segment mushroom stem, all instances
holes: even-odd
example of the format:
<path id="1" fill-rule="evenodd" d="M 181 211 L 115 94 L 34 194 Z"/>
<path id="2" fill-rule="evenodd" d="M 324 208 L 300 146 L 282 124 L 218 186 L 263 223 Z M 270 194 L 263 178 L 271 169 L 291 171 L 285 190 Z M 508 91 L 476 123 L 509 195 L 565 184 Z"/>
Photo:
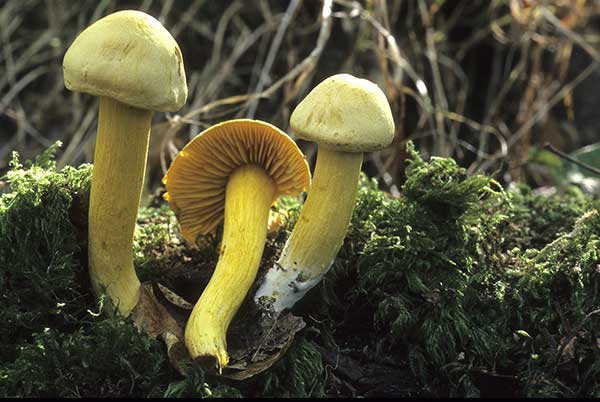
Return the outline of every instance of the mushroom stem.
<path id="1" fill-rule="evenodd" d="M 123 316 L 127 316 L 136 305 L 140 295 L 140 282 L 134 269 L 132 250 L 134 230 L 144 177 L 149 140 L 152 111 L 136 108 L 107 97 L 100 97 L 96 147 L 95 151 L 89 211 L 88 244 L 89 271 L 92 285 L 97 295 L 106 294 L 111 304 Z"/>
<path id="2" fill-rule="evenodd" d="M 277 263 L 270 269 L 255 296 L 257 302 L 262 295 L 272 298 L 274 310 L 278 312 L 291 307 L 309 290 L 320 281 L 332 264 L 344 240 L 354 207 L 363 154 L 335 151 L 319 147 L 313 179 L 308 195 L 300 216 L 287 242 Z"/>
<path id="3" fill-rule="evenodd" d="M 276 186 L 266 171 L 256 165 L 248 165 L 237 168 L 229 177 L 226 189 L 223 236 L 220 249 L 220 257 L 211 279 L 194 307 L 185 329 L 185 342 L 192 359 L 208 357 L 215 360 L 215 365 L 219 371 L 226 366 L 229 360 L 226 343 L 226 333 L 230 323 L 245 297 L 257 274 L 265 243 L 270 206 L 275 196 Z"/>

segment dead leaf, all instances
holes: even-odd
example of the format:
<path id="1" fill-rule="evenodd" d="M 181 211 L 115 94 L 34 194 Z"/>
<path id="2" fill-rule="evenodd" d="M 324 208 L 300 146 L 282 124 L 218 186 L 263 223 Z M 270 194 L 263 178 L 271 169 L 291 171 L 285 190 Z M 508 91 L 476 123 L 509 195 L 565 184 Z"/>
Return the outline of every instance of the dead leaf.
<path id="1" fill-rule="evenodd" d="M 173 315 L 159 300 L 155 294 L 153 284 L 149 282 L 146 282 L 141 284 L 140 294 L 140 298 L 136 306 L 132 311 L 131 316 L 136 326 L 151 337 L 159 337 L 166 343 L 169 360 L 175 369 L 184 374 L 184 366 L 190 359 L 184 343 L 183 331 L 185 323 L 178 320 Z"/>
<path id="2" fill-rule="evenodd" d="M 574 359 L 575 355 L 575 343 L 577 339 L 577 336 L 573 336 L 571 340 L 568 342 L 564 348 L 560 357 L 563 362 L 567 362 Z M 564 343 L 567 339 L 566 337 L 563 337 L 560 342 L 559 349 Z"/>
<path id="3" fill-rule="evenodd" d="M 247 379 L 266 370 L 283 357 L 290 346 L 293 342 L 295 334 L 304 328 L 306 324 L 301 317 L 294 316 L 290 311 L 278 316 L 271 312 L 261 311 L 255 313 L 259 316 L 247 315 L 248 319 L 243 319 L 236 322 L 228 335 L 228 339 L 235 340 L 229 343 L 228 350 L 230 357 L 230 364 L 223 369 L 222 376 L 230 379 L 239 380 Z"/>
<path id="4" fill-rule="evenodd" d="M 180 296 L 166 287 L 159 283 L 157 283 L 158 288 L 164 297 L 172 304 L 183 309 L 192 311 L 194 305 L 188 302 Z"/>

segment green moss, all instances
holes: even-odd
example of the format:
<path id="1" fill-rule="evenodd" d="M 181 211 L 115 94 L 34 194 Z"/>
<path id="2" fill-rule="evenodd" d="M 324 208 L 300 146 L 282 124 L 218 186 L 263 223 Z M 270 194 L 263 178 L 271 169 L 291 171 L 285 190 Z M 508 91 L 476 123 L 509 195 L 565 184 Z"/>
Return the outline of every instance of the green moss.
<path id="1" fill-rule="evenodd" d="M 17 346 L 18 357 L 13 362 L 1 368 L 0 375 L 4 380 L 0 388 L 1 396 L 38 397 L 140 397 L 161 396 L 168 380 L 174 375 L 164 357 L 161 344 L 157 341 L 139 333 L 132 323 L 117 319 L 99 319 L 90 315 L 86 323 L 73 332 L 66 332 L 62 329 L 47 328 L 34 334 L 32 342 L 22 344 Z"/>
<path id="2" fill-rule="evenodd" d="M 480 205 L 482 199 L 492 196 L 496 204 L 505 196 L 490 178 L 479 176 L 467 177 L 465 171 L 449 159 L 434 158 L 427 164 L 409 147 L 410 162 L 407 171 L 407 180 L 403 188 L 404 198 L 383 203 L 380 212 L 371 221 L 376 229 L 367 240 L 357 261 L 357 285 L 351 296 L 354 301 L 366 300 L 372 311 L 374 328 L 380 334 L 377 349 L 403 351 L 415 359 L 421 357 L 427 364 L 426 370 L 436 370 L 453 361 L 461 351 L 472 349 L 488 350 L 490 346 L 478 333 L 479 329 L 469 319 L 464 303 L 470 277 L 476 268 L 477 252 L 470 240 L 470 228 L 477 225 L 481 214 Z M 433 374 L 414 372 L 417 377 L 427 378 Z"/>
<path id="3" fill-rule="evenodd" d="M 410 141 L 407 145 L 409 161 L 406 173 L 407 179 L 402 188 L 404 194 L 407 199 L 426 209 L 432 218 L 450 221 L 455 219 L 468 218 L 468 212 L 478 205 L 482 199 L 489 195 L 497 196 L 500 189 L 499 184 L 492 179 L 481 175 L 467 176 L 466 169 L 459 167 L 453 159 L 433 157 L 429 162 L 424 162 Z"/>
<path id="4" fill-rule="evenodd" d="M 524 370 L 531 364 L 532 351 L 514 339 L 515 332 L 525 327 L 526 321 L 549 334 L 555 340 L 543 346 L 554 351 L 566 324 L 556 320 L 557 306 L 584 313 L 590 312 L 597 299 L 595 282 L 575 287 L 576 279 L 558 273 L 580 266 L 594 266 L 598 245 L 591 238 L 580 238 L 568 232 L 574 225 L 575 220 L 599 204 L 576 191 L 550 197 L 537 196 L 525 187 L 506 193 L 489 177 L 468 175 L 450 159 L 433 158 L 428 162 L 423 161 L 409 143 L 410 159 L 402 197 L 394 200 L 383 196 L 372 182 L 362 181 L 348 239 L 323 284 L 321 295 L 328 305 L 318 311 L 322 330 L 330 333 L 335 343 L 359 346 L 366 341 L 380 358 L 391 359 L 401 366 L 407 362 L 421 395 L 456 396 L 479 395 L 485 381 L 498 380 L 486 371 L 506 376 L 520 392 L 531 393 L 523 384 L 530 384 Z M 598 380 L 592 380 L 595 368 L 585 368 L 585 375 L 594 385 L 578 391 L 577 395 L 594 395 Z M 544 365 L 545 384 L 562 382 Z M 571 303 L 550 289 L 570 289 Z M 549 254 L 555 256 L 541 264 L 532 258 Z M 559 246 L 557 236 L 569 250 L 555 255 Z M 586 340 L 588 348 L 597 348 L 591 335 Z M 537 315 L 525 320 L 522 315 L 526 312 Z M 529 248 L 537 245 L 544 247 L 541 251 Z M 544 357 L 537 357 L 536 364 L 542 364 Z M 522 274 L 516 281 L 515 272 Z"/>
<path id="5" fill-rule="evenodd" d="M 198 366 L 190 366 L 187 377 L 180 381 L 169 384 L 167 391 L 163 394 L 165 398 L 182 398 L 184 397 L 191 398 L 197 397 L 202 398 L 241 398 L 242 396 L 239 390 L 233 387 L 223 384 L 218 384 L 211 387 L 207 382 L 204 371 Z"/>
<path id="6" fill-rule="evenodd" d="M 57 173 L 52 158 L 58 143 L 43 154 L 34 162 L 21 165 L 15 152 L 11 161 L 11 169 L 6 176 L 10 192 L 0 195 L 0 289 L 0 319 L 3 323 L 0 329 L 0 361 L 15 358 L 14 345 L 32 338 L 30 334 L 42 331 L 46 327 L 76 325 L 86 307 L 87 291 L 81 287 L 79 251 L 76 238 L 76 231 L 69 218 L 74 203 L 86 197 L 90 181 L 91 165 L 83 165 L 79 168 L 67 167 Z"/>
<path id="7" fill-rule="evenodd" d="M 298 398 L 321 397 L 325 396 L 324 391 L 324 370 L 321 355 L 316 346 L 313 342 L 306 339 L 299 339 L 293 345 L 282 359 L 278 362 L 268 371 L 261 375 L 258 381 L 260 391 L 259 395 L 266 397 L 282 397 L 287 398 L 291 397 Z"/>
<path id="8" fill-rule="evenodd" d="M 553 395 L 565 397 L 596 397 L 600 389 L 600 350 L 598 338 L 600 331 L 600 232 L 600 209 L 592 209 L 576 220 L 572 232 L 563 234 L 540 250 L 532 249 L 523 254 L 514 268 L 508 272 L 511 290 L 503 301 L 503 321 L 517 325 L 527 331 L 533 340 L 531 344 L 531 355 L 521 361 L 514 362 L 523 377 L 528 379 L 525 391 L 528 396 L 543 396 L 549 385 L 556 389 Z M 557 351 L 568 344 L 571 339 L 574 344 L 562 355 Z M 575 381 L 578 387 L 564 387 Z M 539 357 L 533 358 L 533 353 Z"/>
<path id="9" fill-rule="evenodd" d="M 178 288 L 184 281 L 192 290 L 191 294 L 185 293 L 181 295 L 193 301 L 200 295 L 195 293 L 204 287 L 209 279 L 219 254 L 220 234 L 214 235 L 199 236 L 195 244 L 191 245 L 186 242 L 179 232 L 179 226 L 174 213 L 166 204 L 161 204 L 157 207 L 143 207 L 139 210 L 134 236 L 133 246 L 134 264 L 139 277 L 141 281 L 156 281 L 170 288 Z"/>
<path id="10" fill-rule="evenodd" d="M 298 197 L 286 196 L 281 196 L 277 201 L 276 206 L 277 210 L 286 214 L 288 218 L 287 219 L 286 224 L 283 229 L 285 229 L 290 232 L 295 225 L 302 209 L 302 205 Z"/>
<path id="11" fill-rule="evenodd" d="M 174 243 L 180 244 L 174 232 L 176 228 L 175 224 L 176 220 L 173 212 L 165 203 L 157 208 L 142 207 L 139 212 L 134 233 L 134 265 L 139 268 L 144 268 L 151 262 L 153 257 L 161 252 L 165 245 Z"/>
<path id="12" fill-rule="evenodd" d="M 513 191 L 508 192 L 511 207 L 506 211 L 508 217 L 502 229 L 505 235 L 505 239 L 501 247 L 507 251 L 515 247 L 523 249 L 544 247 L 562 233 L 570 231 L 576 219 L 592 206 L 593 202 L 576 187 L 569 187 L 565 193 L 560 193 L 549 196 L 535 195 L 531 189 L 523 185 L 515 186 Z"/>
<path id="13" fill-rule="evenodd" d="M 362 175 L 350 229 L 340 252 L 322 285 L 309 293 L 295 311 L 304 316 L 308 327 L 296 340 L 282 360 L 256 378 L 237 383 L 207 376 L 198 366 L 184 379 L 169 367 L 163 344 L 135 331 L 128 321 L 101 318 L 87 312 L 98 310 L 81 263 L 81 231 L 84 227 L 91 166 L 55 170 L 50 150 L 35 161 L 21 166 L 15 156 L 8 176 L 9 192 L 0 196 L 0 316 L 7 324 L 0 329 L 0 396 L 165 396 L 169 397 L 379 395 L 428 396 L 548 396 L 587 397 L 600 396 L 600 316 L 597 312 L 600 286 L 600 203 L 573 189 L 546 198 L 522 186 L 504 192 L 493 179 L 479 175 L 470 176 L 450 158 L 435 158 L 425 162 L 409 143 L 407 177 L 401 197 L 393 198 L 378 190 L 377 182 Z M 200 239 L 193 247 L 181 240 L 174 214 L 164 204 L 140 210 L 134 243 L 134 262 L 142 280 L 157 279 L 191 301 L 198 297 L 218 258 L 219 235 Z M 276 207 L 290 216 L 287 224 L 267 240 L 263 262 L 270 264 L 292 229 L 302 206 L 296 198 L 283 198 Z M 326 374 L 322 354 L 340 359 Z M 359 380 L 352 380 L 355 370 L 363 370 Z M 360 362 L 345 368 L 349 358 Z"/>
<path id="14" fill-rule="evenodd" d="M 105 397 L 130 396 L 134 397 L 163 396 L 171 383 L 176 383 L 182 379 L 168 364 L 163 344 L 139 332 L 130 321 L 117 318 L 104 319 L 102 307 L 98 308 L 90 289 L 87 275 L 81 263 L 82 253 L 78 243 L 85 227 L 91 171 L 90 164 L 56 171 L 53 158 L 57 143 L 34 161 L 20 164 L 17 155 L 12 155 L 11 168 L 5 178 L 9 185 L 8 192 L 0 196 L 0 318 L 4 324 L 0 329 L 0 396 L 37 397 Z M 168 227 L 160 209 L 146 211 L 154 218 L 152 225 L 141 225 L 136 234 L 138 250 L 149 251 L 166 241 Z M 236 391 L 217 384 L 215 389 L 205 388 L 214 395 L 229 394 Z M 136 262 L 143 268 L 145 261 L 142 253 L 137 253 Z"/>
<path id="15" fill-rule="evenodd" d="M 161 272 L 161 268 L 164 264 L 165 259 L 169 257 L 168 249 L 180 246 L 180 242 L 175 233 L 177 229 L 175 216 L 171 209 L 167 205 L 163 204 L 158 208 L 150 208 L 144 207 L 140 208 L 134 233 L 133 252 L 134 264 L 142 281 L 160 278 Z"/>

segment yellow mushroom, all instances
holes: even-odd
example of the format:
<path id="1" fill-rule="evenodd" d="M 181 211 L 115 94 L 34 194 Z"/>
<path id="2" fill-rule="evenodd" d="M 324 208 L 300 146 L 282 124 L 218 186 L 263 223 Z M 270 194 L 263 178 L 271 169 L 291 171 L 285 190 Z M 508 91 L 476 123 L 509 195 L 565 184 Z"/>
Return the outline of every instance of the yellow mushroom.
<path id="1" fill-rule="evenodd" d="M 88 247 L 89 270 L 92 284 L 97 294 L 105 294 L 121 315 L 127 316 L 138 302 L 140 295 L 140 283 L 133 266 L 132 245 L 135 223 L 139 205 L 146 163 L 152 115 L 154 111 L 178 111 L 187 99 L 187 88 L 181 51 L 172 36 L 156 19 L 142 12 L 126 10 L 113 13 L 97 21 L 81 32 L 66 52 L 63 63 L 65 85 L 69 90 L 88 93 L 100 97 L 97 135 L 89 210 Z"/>
<path id="2" fill-rule="evenodd" d="M 198 235 L 213 232 L 219 223 L 224 220 L 223 234 L 220 250 L 220 256 L 213 275 L 196 304 L 188 320 L 185 331 L 185 342 L 192 359 L 203 358 L 213 362 L 218 370 L 228 365 L 229 358 L 227 353 L 226 334 L 229 325 L 245 297 L 257 274 L 266 239 L 270 205 L 281 195 L 293 195 L 304 191 L 310 182 L 310 173 L 304 156 L 294 142 L 284 133 L 273 125 L 257 120 L 240 119 L 227 121 L 213 126 L 202 132 L 184 147 L 173 162 L 163 180 L 167 190 L 165 198 L 176 214 L 186 241 L 194 242 Z"/>
<path id="3" fill-rule="evenodd" d="M 277 262 L 267 273 L 255 296 L 257 304 L 263 296 L 270 297 L 276 312 L 292 307 L 309 290 L 319 282 L 332 264 L 343 242 L 353 211 L 361 166 L 364 152 L 374 151 L 391 144 L 394 134 L 394 123 L 389 104 L 384 94 L 375 83 L 346 74 L 337 74 L 326 79 L 314 88 L 291 114 L 290 124 L 297 137 L 320 144 L 311 187 L 299 218 Z"/>

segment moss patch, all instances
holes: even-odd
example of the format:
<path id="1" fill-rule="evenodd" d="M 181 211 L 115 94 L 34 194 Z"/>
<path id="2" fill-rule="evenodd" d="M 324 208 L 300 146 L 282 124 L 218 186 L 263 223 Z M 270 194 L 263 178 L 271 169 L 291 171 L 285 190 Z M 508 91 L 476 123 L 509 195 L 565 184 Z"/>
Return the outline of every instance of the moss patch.
<path id="1" fill-rule="evenodd" d="M 357 201 L 347 238 L 329 274 L 294 309 L 308 324 L 283 359 L 265 373 L 240 383 L 207 376 L 199 367 L 184 379 L 168 366 L 164 345 L 135 331 L 127 321 L 104 318 L 89 290 L 80 236 L 85 220 L 91 166 L 68 167 L 57 173 L 52 158 L 54 147 L 32 163 L 21 165 L 15 155 L 6 177 L 10 191 L 0 196 L 0 284 L 2 289 L 0 315 L 6 324 L 0 331 L 0 396 L 169 396 L 173 397 L 248 396 L 539 396 L 600 397 L 600 222 L 599 203 L 575 189 L 550 197 L 538 196 L 525 186 L 505 191 L 490 177 L 470 176 L 450 158 L 434 158 L 425 162 L 409 144 L 407 174 L 401 197 L 392 198 L 377 189 L 377 183 L 362 176 Z M 140 210 L 134 244 L 134 259 L 140 278 L 158 280 L 192 302 L 198 298 L 218 258 L 219 235 L 200 239 L 193 247 L 181 240 L 173 213 L 160 201 L 157 206 Z M 263 270 L 275 259 L 302 209 L 298 200 L 285 198 L 277 206 L 290 217 L 280 231 L 269 236 L 263 258 Z"/>
<path id="2" fill-rule="evenodd" d="M 82 287 L 78 245 L 74 228 L 70 221 L 70 210 L 75 200 L 87 196 L 91 166 L 85 165 L 78 168 L 68 167 L 56 173 L 53 155 L 58 145 L 54 145 L 32 163 L 21 165 L 14 153 L 11 162 L 11 171 L 5 176 L 10 186 L 10 192 L 0 196 L 0 289 L 0 320 L 4 323 L 0 329 L 0 361 L 7 361 L 16 358 L 15 344 L 32 340 L 32 334 L 42 331 L 45 327 L 76 327 L 89 301 L 87 290 Z"/>

